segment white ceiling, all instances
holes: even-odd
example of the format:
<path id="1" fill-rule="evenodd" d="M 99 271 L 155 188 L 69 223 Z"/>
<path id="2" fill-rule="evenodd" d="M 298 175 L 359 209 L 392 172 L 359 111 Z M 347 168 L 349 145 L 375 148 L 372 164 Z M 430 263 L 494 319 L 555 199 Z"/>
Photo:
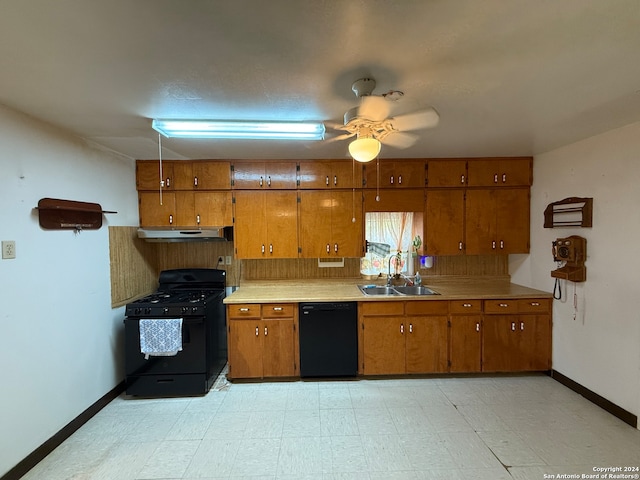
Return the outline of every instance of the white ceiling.
<path id="1" fill-rule="evenodd" d="M 422 131 L 418 143 L 405 151 L 383 146 L 380 158 L 533 155 L 640 120 L 640 2 L 636 0 L 351 0 L 0 0 L 0 103 L 53 124 L 100 145 L 134 158 L 158 158 L 158 136 L 151 128 L 152 118 L 196 118 L 342 121 L 344 112 L 358 103 L 350 85 L 357 79 L 369 75 L 377 80 L 376 94 L 400 89 L 405 95 L 393 105 L 393 113 L 402 114 L 434 106 L 442 116 L 438 128 Z M 163 158 L 347 158 L 347 142 L 280 142 L 163 139 Z"/>

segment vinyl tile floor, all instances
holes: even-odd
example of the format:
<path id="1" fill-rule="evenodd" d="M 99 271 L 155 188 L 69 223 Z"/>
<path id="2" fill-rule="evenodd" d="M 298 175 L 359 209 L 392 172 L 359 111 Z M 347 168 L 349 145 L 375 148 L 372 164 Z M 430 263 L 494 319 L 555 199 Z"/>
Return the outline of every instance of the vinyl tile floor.
<path id="1" fill-rule="evenodd" d="M 491 377 L 317 381 L 218 384 L 204 397 L 158 399 L 135 399 L 122 395 L 111 402 L 22 478 L 32 480 L 262 479 L 313 479 L 376 480 L 380 479 L 481 480 L 584 478 L 637 478 L 640 461 L 640 432 L 545 375 Z M 635 468 L 627 473 L 636 477 L 607 477 L 596 468 Z"/>

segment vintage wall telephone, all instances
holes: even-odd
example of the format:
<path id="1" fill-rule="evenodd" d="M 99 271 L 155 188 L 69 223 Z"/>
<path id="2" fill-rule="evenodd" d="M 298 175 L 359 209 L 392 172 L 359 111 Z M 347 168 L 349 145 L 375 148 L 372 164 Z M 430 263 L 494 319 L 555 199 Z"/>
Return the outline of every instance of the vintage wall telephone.
<path id="1" fill-rule="evenodd" d="M 559 279 L 563 279 L 575 282 L 581 282 L 586 281 L 586 267 L 584 263 L 586 259 L 586 239 L 582 237 L 573 235 L 565 238 L 559 238 L 552 242 L 552 250 L 554 261 L 558 262 L 558 269 L 551 272 L 551 276 Z"/>

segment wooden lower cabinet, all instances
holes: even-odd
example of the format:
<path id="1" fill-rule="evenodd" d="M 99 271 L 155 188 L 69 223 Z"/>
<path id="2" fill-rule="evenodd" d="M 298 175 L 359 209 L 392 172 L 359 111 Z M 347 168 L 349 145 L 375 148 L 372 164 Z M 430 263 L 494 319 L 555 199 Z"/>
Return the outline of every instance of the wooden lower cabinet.
<path id="1" fill-rule="evenodd" d="M 235 379 L 250 378 L 288 377 L 297 375 L 297 311 L 294 304 L 245 304 L 227 306 L 228 327 L 229 378 Z"/>
<path id="2" fill-rule="evenodd" d="M 485 313 L 483 323 L 483 371 L 492 372 L 536 371 L 549 370 L 551 366 L 551 303 L 549 299 L 523 299 L 519 300 L 505 300 L 485 301 Z"/>
<path id="3" fill-rule="evenodd" d="M 362 339 L 361 372 L 366 375 L 380 375 L 414 373 L 435 373 L 447 371 L 447 302 L 399 302 L 362 302 L 359 306 L 359 311 Z"/>
<path id="4" fill-rule="evenodd" d="M 449 336 L 449 371 L 453 373 L 463 373 L 480 372 L 482 368 L 482 301 L 478 300 L 450 301 Z"/>

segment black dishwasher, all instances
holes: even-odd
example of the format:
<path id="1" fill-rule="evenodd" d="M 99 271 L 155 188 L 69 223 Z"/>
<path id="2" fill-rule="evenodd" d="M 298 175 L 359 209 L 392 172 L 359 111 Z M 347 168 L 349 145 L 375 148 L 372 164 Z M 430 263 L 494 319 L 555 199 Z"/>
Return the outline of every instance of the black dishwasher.
<path id="1" fill-rule="evenodd" d="M 357 304 L 353 302 L 325 302 L 321 303 L 299 303 L 299 312 L 300 373 L 301 377 L 330 377 L 353 376 L 357 374 L 358 343 L 357 338 Z"/>

